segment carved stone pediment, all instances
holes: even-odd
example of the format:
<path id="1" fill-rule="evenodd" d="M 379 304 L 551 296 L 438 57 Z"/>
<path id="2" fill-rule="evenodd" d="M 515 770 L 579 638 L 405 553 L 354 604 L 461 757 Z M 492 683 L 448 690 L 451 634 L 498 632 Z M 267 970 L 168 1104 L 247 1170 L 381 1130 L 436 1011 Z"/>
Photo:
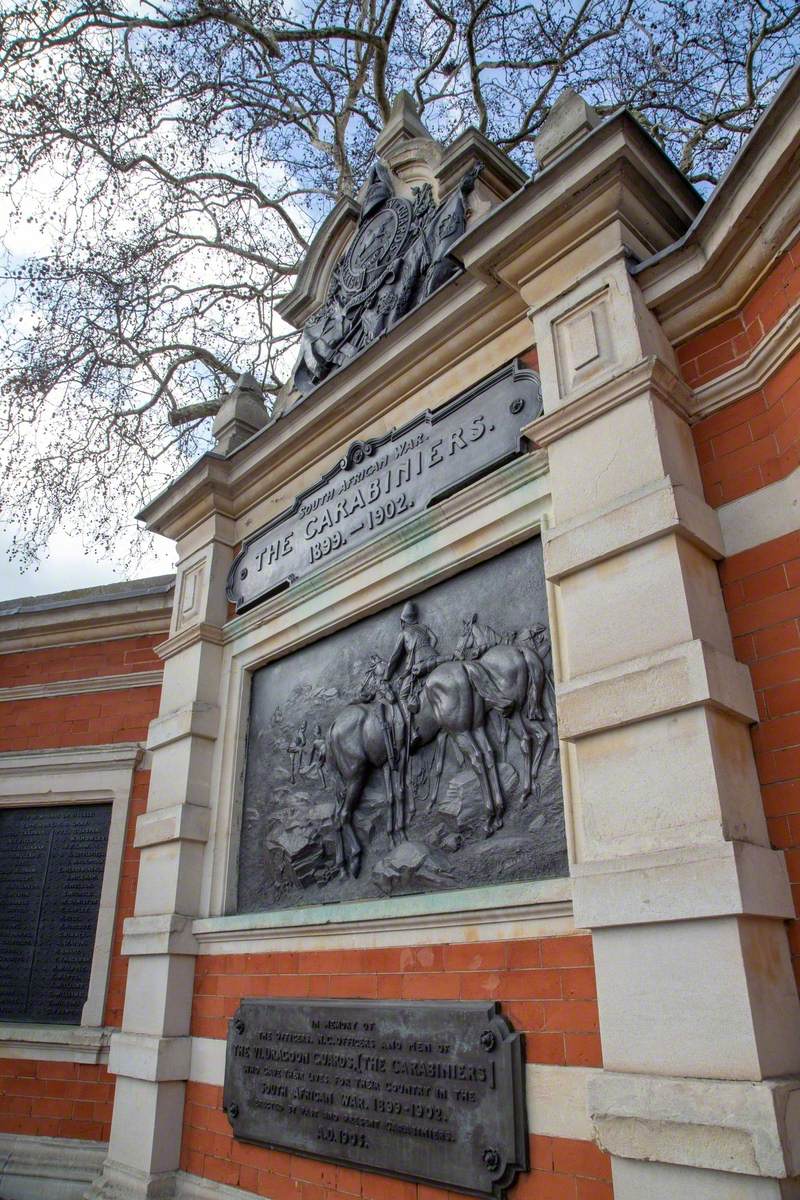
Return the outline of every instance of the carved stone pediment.
<path id="1" fill-rule="evenodd" d="M 475 130 L 467 130 L 446 150 L 427 134 L 407 93 L 400 93 L 375 148 L 378 156 L 357 201 L 343 197 L 322 224 L 311 245 L 293 291 L 277 305 L 281 317 L 303 330 L 301 346 L 288 391 L 303 397 L 333 372 L 345 365 L 462 269 L 450 251 L 467 227 L 523 184 L 526 175 Z"/>

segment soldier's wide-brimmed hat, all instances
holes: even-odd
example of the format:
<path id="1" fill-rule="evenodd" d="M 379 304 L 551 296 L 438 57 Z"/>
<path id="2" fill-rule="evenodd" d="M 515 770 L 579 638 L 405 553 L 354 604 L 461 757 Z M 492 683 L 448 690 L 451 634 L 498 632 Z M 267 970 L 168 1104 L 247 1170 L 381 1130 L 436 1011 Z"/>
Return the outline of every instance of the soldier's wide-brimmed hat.
<path id="1" fill-rule="evenodd" d="M 418 618 L 418 612 L 416 604 L 412 601 L 408 601 L 403 607 L 400 616 L 401 621 L 414 623 Z"/>

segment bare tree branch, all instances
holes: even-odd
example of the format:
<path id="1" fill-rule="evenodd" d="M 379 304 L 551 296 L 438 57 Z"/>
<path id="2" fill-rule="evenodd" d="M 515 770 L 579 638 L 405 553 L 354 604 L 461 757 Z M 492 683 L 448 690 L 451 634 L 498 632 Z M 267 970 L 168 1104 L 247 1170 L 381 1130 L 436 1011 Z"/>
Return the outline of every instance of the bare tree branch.
<path id="1" fill-rule="evenodd" d="M 55 527 L 65 524 L 108 547 L 133 509 L 210 444 L 209 424 L 223 393 L 244 369 L 255 372 L 269 397 L 289 369 L 296 335 L 277 318 L 274 304 L 290 289 L 314 231 L 339 196 L 354 194 L 369 169 L 374 143 L 399 89 L 409 89 L 429 130 L 445 143 L 475 124 L 528 170 L 535 169 L 534 138 L 560 92 L 571 85 L 604 113 L 625 104 L 695 183 L 707 190 L 716 181 L 796 60 L 800 38 L 800 2 L 779 0 L 547 0 L 259 0 L 36 0 L 9 0 L 0 20 L 0 185 L 7 214 L 6 255 L 0 291 L 4 405 L 0 409 L 0 471 L 8 518 L 21 530 L 13 550 L 22 562 L 36 557 Z"/>

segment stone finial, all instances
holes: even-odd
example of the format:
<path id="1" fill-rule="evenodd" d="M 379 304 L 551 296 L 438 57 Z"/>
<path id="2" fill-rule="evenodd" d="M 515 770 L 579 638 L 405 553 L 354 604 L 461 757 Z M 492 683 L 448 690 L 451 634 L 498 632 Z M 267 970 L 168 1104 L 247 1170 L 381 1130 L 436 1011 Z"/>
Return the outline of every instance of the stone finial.
<path id="1" fill-rule="evenodd" d="M 594 108 L 572 89 L 567 87 L 559 96 L 545 120 L 533 144 L 540 169 L 543 169 L 583 139 L 599 122 L 601 118 Z"/>
<path id="2" fill-rule="evenodd" d="M 268 423 L 269 415 L 265 407 L 263 393 L 259 384 L 252 374 L 245 372 L 240 375 L 236 384 L 224 397 L 213 423 L 212 432 L 216 442 L 216 452 L 223 454 L 228 454 Z"/>
<path id="3" fill-rule="evenodd" d="M 398 143 L 418 138 L 430 139 L 430 135 L 417 113 L 414 101 L 408 91 L 402 89 L 394 98 L 390 114 L 375 144 L 376 155 L 381 158 Z"/>

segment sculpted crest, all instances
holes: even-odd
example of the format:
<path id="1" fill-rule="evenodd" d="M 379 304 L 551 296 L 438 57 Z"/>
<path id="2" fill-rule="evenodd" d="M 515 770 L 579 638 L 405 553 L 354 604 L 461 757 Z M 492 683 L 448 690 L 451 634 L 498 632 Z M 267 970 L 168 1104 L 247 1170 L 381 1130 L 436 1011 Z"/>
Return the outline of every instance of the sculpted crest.
<path id="1" fill-rule="evenodd" d="M 292 381 L 297 390 L 306 395 L 332 371 L 346 363 L 460 270 L 460 265 L 449 250 L 465 230 L 468 210 L 467 201 L 481 168 L 478 164 L 466 172 L 455 190 L 436 207 L 429 182 L 413 188 L 413 200 L 395 194 L 394 180 L 388 167 L 378 159 L 369 176 L 356 228 L 348 247 L 333 272 L 324 305 L 306 322 Z"/>

